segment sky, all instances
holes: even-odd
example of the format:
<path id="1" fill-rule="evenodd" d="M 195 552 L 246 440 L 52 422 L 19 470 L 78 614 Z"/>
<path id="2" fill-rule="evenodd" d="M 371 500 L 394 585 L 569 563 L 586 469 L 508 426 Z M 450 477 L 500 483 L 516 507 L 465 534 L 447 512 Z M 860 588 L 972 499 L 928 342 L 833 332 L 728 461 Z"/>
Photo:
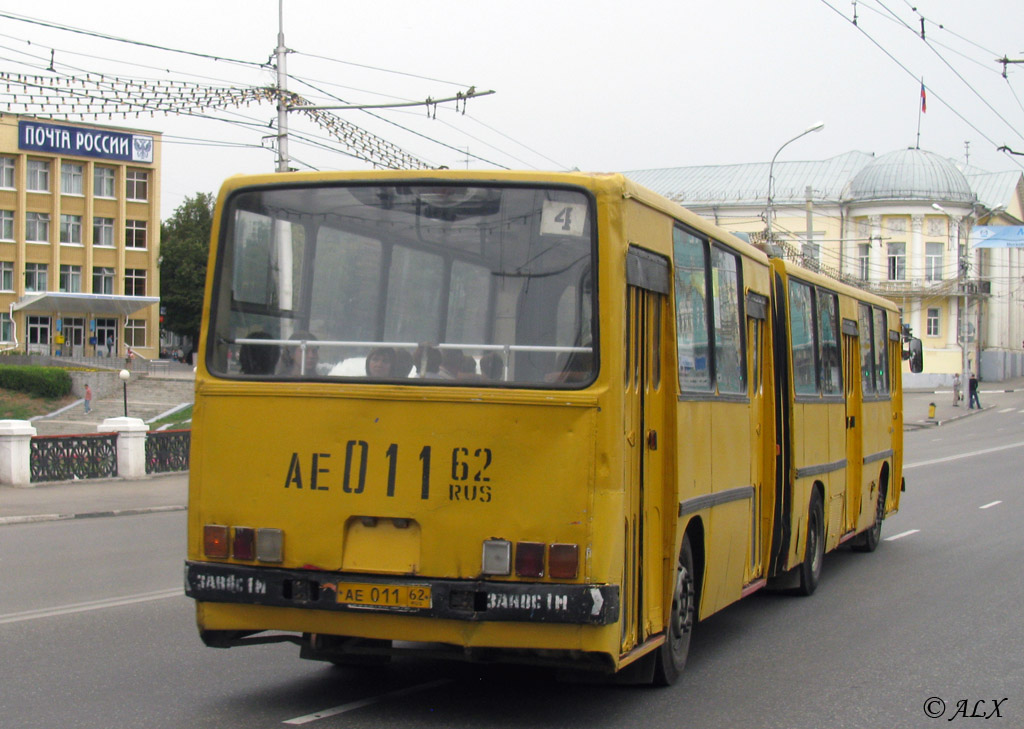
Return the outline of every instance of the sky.
<path id="1" fill-rule="evenodd" d="M 879 154 L 914 146 L 991 171 L 1024 170 L 1024 157 L 996 150 L 1000 145 L 1024 153 L 1024 63 L 1003 65 L 996 59 L 1024 60 L 1024 4 L 1018 0 L 718 0 L 714 2 L 574 0 L 416 0 L 283 0 L 283 34 L 287 53 L 288 89 L 316 104 L 393 104 L 445 98 L 473 88 L 495 94 L 435 106 L 329 112 L 429 165 L 456 168 L 615 171 L 681 166 L 768 162 L 784 143 L 819 121 L 825 128 L 785 147 L 778 160 L 821 160 L 853 150 Z M 177 109 L 195 86 L 248 89 L 274 85 L 276 77 L 271 61 L 279 39 L 279 0 L 104 0 L 101 4 L 68 0 L 0 1 L 0 110 L 23 113 L 2 82 L 10 73 L 65 77 L 102 74 L 104 82 L 182 83 Z M 87 115 L 67 118 L 163 133 L 161 215 L 166 220 L 187 197 L 216 190 L 232 174 L 273 172 L 277 111 L 266 101 L 238 107 L 196 109 L 193 114 Z M 368 169 L 372 166 L 320 126 L 293 111 L 288 120 L 291 167 L 304 170 Z M 921 79 L 926 87 L 927 111 L 921 112 Z"/>

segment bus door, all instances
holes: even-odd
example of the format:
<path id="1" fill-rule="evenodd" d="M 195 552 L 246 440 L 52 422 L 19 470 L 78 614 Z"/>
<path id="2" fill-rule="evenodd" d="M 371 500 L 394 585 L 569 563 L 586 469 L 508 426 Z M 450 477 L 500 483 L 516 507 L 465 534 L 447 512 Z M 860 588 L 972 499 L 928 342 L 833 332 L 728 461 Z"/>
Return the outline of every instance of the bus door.
<path id="1" fill-rule="evenodd" d="M 668 260 L 632 246 L 629 251 L 626 299 L 625 404 L 624 436 L 627 508 L 624 528 L 626 548 L 622 600 L 622 653 L 627 652 L 664 627 L 665 617 L 663 602 L 666 564 L 664 522 L 666 516 L 664 455 L 671 445 L 664 398 L 670 388 L 665 386 L 663 351 L 664 309 L 671 279 Z M 674 570 L 674 556 L 669 566 Z"/>
<path id="2" fill-rule="evenodd" d="M 847 508 L 842 530 L 845 535 L 856 529 L 858 519 L 864 508 L 863 467 L 863 452 L 862 435 L 863 431 L 860 362 L 860 350 L 857 321 L 843 318 L 842 324 L 843 356 L 846 417 L 847 482 L 848 490 Z"/>
<path id="3" fill-rule="evenodd" d="M 751 503 L 751 526 L 749 554 L 744 584 L 749 584 L 764 576 L 764 554 L 765 536 L 763 532 L 765 504 L 764 474 L 765 470 L 764 438 L 765 438 L 764 365 L 765 348 L 764 343 L 769 305 L 767 296 L 748 291 L 746 298 L 747 328 L 747 348 L 749 364 L 748 384 L 751 404 L 750 411 L 751 445 L 750 476 L 754 491 Z"/>

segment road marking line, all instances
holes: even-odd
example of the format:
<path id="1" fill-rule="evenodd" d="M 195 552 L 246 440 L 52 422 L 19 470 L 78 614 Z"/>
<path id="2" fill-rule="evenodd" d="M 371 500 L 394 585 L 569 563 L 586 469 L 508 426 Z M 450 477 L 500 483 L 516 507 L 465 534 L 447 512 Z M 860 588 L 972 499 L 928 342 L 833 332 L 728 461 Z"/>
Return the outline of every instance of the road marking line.
<path id="1" fill-rule="evenodd" d="M 987 509 L 994 506 L 1001 504 L 1003 502 L 1000 500 L 996 500 L 998 501 L 991 502 L 985 505 L 979 507 L 979 509 Z"/>
<path id="2" fill-rule="evenodd" d="M 1011 443 L 1012 444 L 955 455 L 926 461 L 904 464 L 903 468 L 904 470 L 956 460 L 972 457 L 1019 447 L 1024 447 L 1024 442 Z"/>
<path id="3" fill-rule="evenodd" d="M 1015 408 L 1010 407 L 1012 408 L 1005 408 L 998 411 L 1000 413 L 1005 413 L 1012 412 L 1017 409 Z"/>
<path id="4" fill-rule="evenodd" d="M 917 529 L 913 529 L 885 538 L 884 541 L 893 541 L 921 532 Z"/>
<path id="5" fill-rule="evenodd" d="M 0 624 L 14 623 L 49 617 L 54 617 L 89 611 L 104 609 L 181 596 L 185 593 L 181 587 L 173 589 L 86 602 L 0 615 Z"/>
<path id="6" fill-rule="evenodd" d="M 341 714 L 379 702 L 386 699 L 408 695 L 449 683 L 452 679 L 442 679 L 387 693 L 374 697 L 363 699 L 303 716 L 285 720 L 283 724 L 294 725 L 300 725 Z"/>

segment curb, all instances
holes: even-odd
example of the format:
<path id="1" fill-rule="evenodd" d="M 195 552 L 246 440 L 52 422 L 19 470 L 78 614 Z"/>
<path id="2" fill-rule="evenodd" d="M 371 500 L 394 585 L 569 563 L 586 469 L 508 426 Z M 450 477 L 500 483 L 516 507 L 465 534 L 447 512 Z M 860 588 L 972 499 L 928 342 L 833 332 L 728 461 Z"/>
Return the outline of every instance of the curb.
<path id="1" fill-rule="evenodd" d="M 5 517 L 0 517 L 0 526 L 7 525 L 94 518 L 171 512 L 188 510 L 185 505 L 172 505 L 170 506 L 159 506 L 90 512 L 63 514 L 58 513 L 52 514 L 41 514 Z"/>
<path id="2" fill-rule="evenodd" d="M 978 409 L 975 413 L 972 408 L 960 414 L 943 419 L 927 419 L 922 421 L 904 422 L 904 429 L 910 428 L 917 429 L 936 427 L 963 419 L 978 414 L 995 407 L 991 405 Z"/>

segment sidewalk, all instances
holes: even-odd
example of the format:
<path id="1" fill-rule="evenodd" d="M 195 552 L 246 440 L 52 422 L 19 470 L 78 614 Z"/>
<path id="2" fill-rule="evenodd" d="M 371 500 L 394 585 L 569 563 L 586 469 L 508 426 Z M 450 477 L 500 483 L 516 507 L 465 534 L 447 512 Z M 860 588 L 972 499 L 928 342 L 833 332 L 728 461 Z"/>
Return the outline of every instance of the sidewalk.
<path id="1" fill-rule="evenodd" d="M 187 502 L 188 472 L 161 474 L 137 480 L 103 479 L 42 484 L 29 488 L 0 487 L 0 526 L 33 522 L 185 510 Z"/>
<path id="2" fill-rule="evenodd" d="M 999 382 L 990 383 L 982 382 L 979 387 L 979 399 L 982 405 L 982 410 L 968 408 L 968 392 L 963 388 L 963 399 L 958 406 L 954 406 L 953 401 L 952 389 L 948 387 L 935 390 L 905 390 L 903 395 L 904 407 L 904 428 L 935 427 L 982 412 L 995 406 L 993 396 L 1005 393 L 1024 391 L 1024 378 L 1015 378 Z M 929 412 L 931 403 L 935 403 L 935 415 L 930 417 Z"/>

